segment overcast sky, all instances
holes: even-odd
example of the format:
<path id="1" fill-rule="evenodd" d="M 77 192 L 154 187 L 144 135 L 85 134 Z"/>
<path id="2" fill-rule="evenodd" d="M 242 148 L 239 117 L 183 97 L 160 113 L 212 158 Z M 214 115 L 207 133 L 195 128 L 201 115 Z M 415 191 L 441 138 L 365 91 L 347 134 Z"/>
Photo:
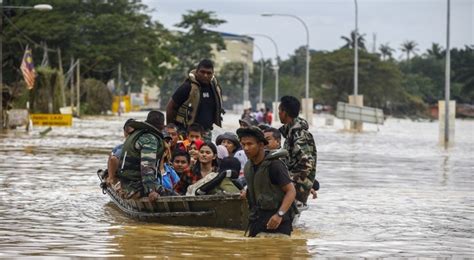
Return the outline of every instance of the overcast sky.
<path id="1" fill-rule="evenodd" d="M 145 4 L 154 9 L 152 13 L 153 18 L 163 24 L 169 29 L 176 29 L 175 24 L 181 21 L 182 15 L 189 10 L 203 9 L 209 11 L 214 11 L 218 18 L 228 21 L 214 30 L 238 34 L 249 34 L 254 33 L 265 34 L 273 38 L 278 46 L 281 58 L 286 59 L 298 47 L 306 44 L 306 35 L 303 25 L 296 19 L 289 17 L 261 17 L 261 13 L 280 13 L 296 15 L 305 21 L 309 29 L 310 41 L 310 48 L 318 50 L 335 50 L 346 43 L 341 39 L 342 34 L 348 36 L 355 26 L 355 6 L 353 0 L 179 0 L 142 0 Z M 407 40 L 412 40 L 418 43 L 419 53 L 423 53 L 434 42 L 438 43 L 445 48 L 446 44 L 446 20 L 447 0 L 358 0 L 359 19 L 359 33 L 365 34 L 366 44 L 369 50 L 372 50 L 374 33 L 376 37 L 377 50 L 381 43 L 387 43 L 397 51 L 395 58 L 401 57 L 400 44 Z M 461 47 L 474 44 L 474 0 L 451 0 L 451 47 Z M 265 58 L 275 58 L 275 50 L 270 41 L 261 37 L 254 37 L 257 45 L 261 47 Z M 254 51 L 254 59 L 260 59 L 259 53 Z"/>

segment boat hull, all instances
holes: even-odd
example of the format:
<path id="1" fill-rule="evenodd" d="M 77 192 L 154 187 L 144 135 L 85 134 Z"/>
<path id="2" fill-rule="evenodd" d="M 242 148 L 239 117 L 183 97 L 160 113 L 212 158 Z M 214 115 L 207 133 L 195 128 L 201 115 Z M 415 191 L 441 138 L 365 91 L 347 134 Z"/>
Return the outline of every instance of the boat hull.
<path id="1" fill-rule="evenodd" d="M 195 226 L 213 227 L 235 229 L 245 230 L 248 222 L 248 205 L 246 200 L 240 198 L 239 194 L 231 195 L 214 195 L 192 196 L 166 196 L 159 197 L 155 202 L 150 202 L 148 198 L 132 199 L 124 199 L 112 188 L 106 185 L 99 172 L 98 173 L 103 193 L 109 195 L 112 201 L 123 213 L 132 218 L 144 221 L 161 223 L 165 224 Z"/>

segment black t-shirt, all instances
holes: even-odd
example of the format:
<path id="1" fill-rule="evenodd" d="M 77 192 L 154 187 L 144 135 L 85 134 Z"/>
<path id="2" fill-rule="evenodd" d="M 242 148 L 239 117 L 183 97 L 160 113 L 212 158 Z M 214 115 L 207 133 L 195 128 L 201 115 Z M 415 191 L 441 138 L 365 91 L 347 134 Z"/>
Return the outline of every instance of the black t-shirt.
<path id="1" fill-rule="evenodd" d="M 195 122 L 201 125 L 206 130 L 211 130 L 214 122 L 214 118 L 216 113 L 216 98 L 212 89 L 211 85 L 205 84 L 200 83 L 200 102 L 196 116 Z M 172 97 L 173 101 L 180 107 L 188 98 L 189 94 L 191 90 L 191 85 L 189 81 L 187 81 L 176 90 Z"/>
<path id="2" fill-rule="evenodd" d="M 279 160 L 272 160 L 269 166 L 269 171 L 271 183 L 274 185 L 280 186 L 281 187 L 286 185 L 292 182 L 291 180 L 287 169 L 283 162 Z M 254 165 L 254 171 L 255 173 L 258 169 L 259 165 Z"/>

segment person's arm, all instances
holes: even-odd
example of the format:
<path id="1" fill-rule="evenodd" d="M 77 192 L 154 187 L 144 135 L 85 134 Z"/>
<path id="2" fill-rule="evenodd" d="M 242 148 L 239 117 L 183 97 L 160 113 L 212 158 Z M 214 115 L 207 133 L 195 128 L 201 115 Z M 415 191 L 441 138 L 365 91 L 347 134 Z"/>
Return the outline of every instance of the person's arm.
<path id="1" fill-rule="evenodd" d="M 166 122 L 167 124 L 174 123 L 174 120 L 176 117 L 177 112 L 178 108 L 177 104 L 174 102 L 172 98 L 171 97 L 167 105 L 166 110 Z"/>
<path id="2" fill-rule="evenodd" d="M 294 185 L 291 183 L 289 183 L 285 185 L 281 187 L 281 188 L 285 194 L 285 195 L 278 211 L 287 212 L 295 199 L 296 195 L 296 191 Z M 282 221 L 282 217 L 278 215 L 278 212 L 271 217 L 267 223 L 267 229 L 277 229 Z"/>
<path id="3" fill-rule="evenodd" d="M 278 215 L 278 211 L 282 211 L 286 214 L 295 199 L 296 195 L 296 191 L 294 185 L 291 180 L 289 176 L 288 171 L 284 163 L 279 160 L 273 160 L 269 167 L 270 179 L 272 184 L 280 186 L 280 187 L 285 194 L 281 204 L 277 212 L 270 219 L 267 223 L 267 229 L 276 229 L 280 224 L 282 220 L 282 217 Z"/>
<path id="4" fill-rule="evenodd" d="M 166 108 L 166 120 L 167 124 L 171 123 L 175 123 L 175 119 L 179 108 L 188 98 L 191 88 L 191 84 L 187 81 L 186 81 L 179 87 L 178 88 L 172 96 L 169 101 Z"/>

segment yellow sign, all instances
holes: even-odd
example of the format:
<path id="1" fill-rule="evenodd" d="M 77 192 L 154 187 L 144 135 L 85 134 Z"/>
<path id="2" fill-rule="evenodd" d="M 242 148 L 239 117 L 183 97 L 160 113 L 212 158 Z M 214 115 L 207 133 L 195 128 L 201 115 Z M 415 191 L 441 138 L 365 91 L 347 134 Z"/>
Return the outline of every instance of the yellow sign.
<path id="1" fill-rule="evenodd" d="M 130 96 L 126 95 L 122 96 L 114 96 L 113 102 L 112 105 L 112 112 L 115 113 L 116 113 L 120 110 L 121 113 L 129 112 L 131 111 L 131 107 Z"/>
<path id="2" fill-rule="evenodd" d="M 70 114 L 31 114 L 30 117 L 33 123 L 33 125 L 42 126 L 72 126 L 72 115 Z"/>

